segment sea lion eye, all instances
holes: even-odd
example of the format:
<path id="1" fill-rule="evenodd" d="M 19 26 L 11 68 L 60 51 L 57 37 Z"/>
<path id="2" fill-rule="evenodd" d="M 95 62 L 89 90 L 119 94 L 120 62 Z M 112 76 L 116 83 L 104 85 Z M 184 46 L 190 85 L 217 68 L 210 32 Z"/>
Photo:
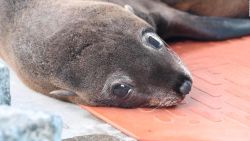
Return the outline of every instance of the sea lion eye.
<path id="1" fill-rule="evenodd" d="M 117 84 L 113 86 L 112 89 L 112 93 L 116 96 L 120 98 L 123 98 L 129 95 L 132 91 L 132 86 L 124 84 Z"/>
<path id="2" fill-rule="evenodd" d="M 143 43 L 147 45 L 145 46 L 153 47 L 151 48 L 159 49 L 163 47 L 164 45 L 164 43 L 159 36 L 154 33 L 150 33 L 152 32 L 148 33 L 145 33 L 143 36 Z"/>

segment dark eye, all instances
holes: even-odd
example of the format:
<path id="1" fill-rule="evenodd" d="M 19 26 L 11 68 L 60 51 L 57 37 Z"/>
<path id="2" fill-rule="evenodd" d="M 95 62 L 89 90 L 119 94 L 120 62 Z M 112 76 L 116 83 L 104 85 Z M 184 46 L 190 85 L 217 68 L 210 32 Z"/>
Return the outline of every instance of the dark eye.
<path id="1" fill-rule="evenodd" d="M 112 93 L 118 97 L 121 98 L 123 98 L 129 95 L 132 91 L 132 86 L 124 84 L 117 84 L 113 86 L 112 89 Z"/>
<path id="2" fill-rule="evenodd" d="M 147 45 L 145 46 L 153 47 L 151 48 L 159 49 L 163 47 L 164 45 L 164 43 L 159 36 L 154 33 L 150 33 L 152 32 L 148 33 L 145 33 L 143 36 L 143 43 Z"/>

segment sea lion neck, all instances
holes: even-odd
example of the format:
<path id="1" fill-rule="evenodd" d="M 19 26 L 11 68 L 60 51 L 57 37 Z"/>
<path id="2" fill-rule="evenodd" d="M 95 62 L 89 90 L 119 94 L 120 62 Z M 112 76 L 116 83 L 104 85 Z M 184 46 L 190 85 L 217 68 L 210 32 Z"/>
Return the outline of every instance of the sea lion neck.
<path id="1" fill-rule="evenodd" d="M 10 4 L 8 0 L 0 0 L 0 43 L 1 43 L 2 38 L 5 34 L 7 31 L 6 29 L 10 28 L 9 27 L 9 23 L 11 22 L 10 18 L 11 19 L 9 15 L 13 15 L 12 13 L 12 9 Z"/>
<path id="2" fill-rule="evenodd" d="M 13 19 L 17 13 L 20 13 L 21 11 L 26 9 L 32 6 L 37 5 L 35 4 L 39 1 L 35 0 L 0 0 L 1 6 L 1 10 L 2 8 L 3 14 L 7 17 L 9 18 L 7 19 L 12 19 L 13 21 Z"/>
<path id="3" fill-rule="evenodd" d="M 12 12 L 13 10 L 16 11 L 21 10 L 26 8 L 29 6 L 27 5 L 32 5 L 40 1 L 34 0 L 1 0 L 4 1 L 12 8 Z"/>
<path id="4" fill-rule="evenodd" d="M 13 25 L 15 21 L 15 17 L 20 14 L 22 10 L 26 9 L 28 6 L 29 5 L 34 5 L 35 1 L 36 0 L 0 0 L 0 42 L 2 37 L 3 38 L 9 30 Z"/>

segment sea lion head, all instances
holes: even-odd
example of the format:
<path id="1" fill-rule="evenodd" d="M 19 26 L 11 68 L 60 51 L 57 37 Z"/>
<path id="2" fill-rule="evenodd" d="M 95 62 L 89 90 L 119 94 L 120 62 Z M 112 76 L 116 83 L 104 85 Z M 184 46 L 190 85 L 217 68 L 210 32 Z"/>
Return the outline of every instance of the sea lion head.
<path id="1" fill-rule="evenodd" d="M 88 9 L 88 14 L 85 14 L 87 20 L 83 21 L 75 21 L 56 34 L 53 44 L 55 46 L 60 45 L 62 51 L 56 52 L 57 56 L 63 56 L 58 60 L 62 65 L 59 72 L 55 75 L 54 84 L 60 88 L 77 95 L 77 99 L 74 103 L 96 106 L 110 106 L 131 108 L 132 107 L 165 107 L 175 105 L 184 99 L 185 95 L 189 93 L 192 83 L 191 77 L 189 72 L 182 63 L 180 59 L 164 42 L 156 33 L 154 28 L 149 24 L 129 11 L 122 7 L 111 4 L 98 4 Z M 67 51 L 63 51 L 65 47 Z"/>

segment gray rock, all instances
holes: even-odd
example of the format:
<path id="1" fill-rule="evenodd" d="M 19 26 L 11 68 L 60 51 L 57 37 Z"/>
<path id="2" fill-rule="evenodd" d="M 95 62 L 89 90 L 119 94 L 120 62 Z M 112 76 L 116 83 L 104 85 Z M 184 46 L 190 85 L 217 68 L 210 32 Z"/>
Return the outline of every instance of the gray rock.
<path id="1" fill-rule="evenodd" d="M 55 116 L 40 112 L 35 112 L 18 110 L 10 107 L 4 106 L 0 106 L 0 141 L 60 141 L 61 139 L 62 123 L 61 119 L 57 116 Z"/>
<path id="2" fill-rule="evenodd" d="M 84 136 L 80 136 L 68 139 L 64 139 L 63 141 L 120 141 L 119 139 L 114 137 L 115 136 L 105 135 L 88 135 Z"/>
<path id="3" fill-rule="evenodd" d="M 10 105 L 11 101 L 10 92 L 10 84 L 9 71 L 7 67 L 1 62 L 1 59 L 0 61 L 0 105 L 4 104 L 6 105 Z"/>

